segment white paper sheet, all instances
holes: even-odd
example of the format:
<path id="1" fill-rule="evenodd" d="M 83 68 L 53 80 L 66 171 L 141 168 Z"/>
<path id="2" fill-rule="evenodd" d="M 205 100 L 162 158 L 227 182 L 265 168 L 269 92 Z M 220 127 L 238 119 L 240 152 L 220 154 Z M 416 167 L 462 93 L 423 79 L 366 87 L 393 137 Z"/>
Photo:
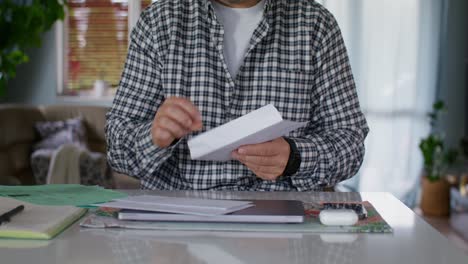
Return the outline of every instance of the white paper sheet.
<path id="1" fill-rule="evenodd" d="M 131 196 L 126 198 L 118 199 L 106 203 L 94 204 L 96 206 L 113 208 L 126 209 L 141 210 L 157 212 L 163 212 L 185 214 L 205 216 L 210 216 L 227 214 L 253 206 L 252 202 L 248 201 L 216 200 L 188 198 L 167 197 L 157 196 L 143 195 L 141 196 Z"/>
<path id="2" fill-rule="evenodd" d="M 190 139 L 188 143 L 192 159 L 201 160 L 224 161 L 231 160 L 231 152 L 243 145 L 256 144 L 266 142 L 288 134 L 290 132 L 306 125 L 308 122 L 296 122 L 284 120 L 276 108 L 271 103 L 252 112 Z"/>
<path id="3" fill-rule="evenodd" d="M 247 204 L 252 204 L 252 201 L 223 200 L 217 199 L 204 199 L 190 198 L 174 197 L 151 195 L 139 195 L 137 196 L 131 196 L 124 198 L 115 199 L 112 201 L 122 201 L 142 203 L 164 205 L 176 207 L 182 207 L 205 208 L 209 208 L 221 210 L 226 210 L 234 208 L 241 207 Z"/>

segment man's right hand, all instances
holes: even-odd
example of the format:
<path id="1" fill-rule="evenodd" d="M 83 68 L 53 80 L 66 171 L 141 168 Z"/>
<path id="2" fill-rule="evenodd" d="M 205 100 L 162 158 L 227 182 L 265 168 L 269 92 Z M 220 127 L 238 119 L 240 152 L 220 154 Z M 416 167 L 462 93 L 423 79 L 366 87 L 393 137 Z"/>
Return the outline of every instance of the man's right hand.
<path id="1" fill-rule="evenodd" d="M 170 146 L 174 140 L 179 139 L 191 132 L 201 130 L 202 126 L 201 114 L 195 105 L 190 101 L 184 98 L 178 97 L 169 97 L 162 104 L 156 114 L 152 126 L 151 131 L 153 144 L 163 148 Z"/>

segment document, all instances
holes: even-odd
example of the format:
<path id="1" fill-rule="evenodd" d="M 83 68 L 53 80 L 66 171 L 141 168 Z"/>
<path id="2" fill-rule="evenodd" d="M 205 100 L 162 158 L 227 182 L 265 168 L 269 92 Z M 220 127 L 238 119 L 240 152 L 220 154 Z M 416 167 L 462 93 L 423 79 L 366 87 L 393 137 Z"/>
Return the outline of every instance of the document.
<path id="1" fill-rule="evenodd" d="M 162 212 L 193 215 L 206 216 L 221 215 L 230 213 L 244 209 L 253 206 L 252 202 L 248 201 L 219 200 L 209 199 L 183 198 L 145 195 L 141 195 L 139 196 L 131 196 L 127 198 L 117 199 L 107 203 L 95 204 L 96 206 L 112 208 L 150 211 L 153 212 Z"/>
<path id="2" fill-rule="evenodd" d="M 276 108 L 271 103 L 252 112 L 192 138 L 187 142 L 190 150 L 191 158 L 196 160 L 226 161 L 231 159 L 231 152 L 243 145 L 256 144 L 266 142 L 288 134 L 292 131 L 305 126 L 308 122 L 296 122 L 284 120 Z"/>

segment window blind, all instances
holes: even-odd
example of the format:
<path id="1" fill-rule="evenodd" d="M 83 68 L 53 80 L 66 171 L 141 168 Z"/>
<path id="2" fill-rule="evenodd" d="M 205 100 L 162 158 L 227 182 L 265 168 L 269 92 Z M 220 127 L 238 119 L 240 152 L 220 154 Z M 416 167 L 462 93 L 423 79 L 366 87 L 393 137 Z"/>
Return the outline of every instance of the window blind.
<path id="1" fill-rule="evenodd" d="M 67 29 L 67 40 L 68 42 L 66 54 L 68 63 L 67 88 L 69 91 L 91 89 L 96 80 L 104 80 L 112 87 L 117 87 L 127 52 L 128 46 L 128 18 L 129 14 L 128 5 L 128 0 L 71 0 L 69 3 L 69 13 Z M 150 4 L 151 0 L 141 0 L 142 10 Z"/>

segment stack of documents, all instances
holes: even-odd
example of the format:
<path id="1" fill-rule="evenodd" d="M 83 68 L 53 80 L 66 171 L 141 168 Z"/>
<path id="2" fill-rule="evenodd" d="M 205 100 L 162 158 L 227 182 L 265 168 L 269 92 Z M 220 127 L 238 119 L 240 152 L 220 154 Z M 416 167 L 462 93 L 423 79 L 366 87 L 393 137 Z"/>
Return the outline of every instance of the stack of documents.
<path id="1" fill-rule="evenodd" d="M 224 161 L 231 160 L 231 152 L 243 145 L 256 144 L 266 142 L 288 134 L 292 131 L 305 126 L 308 122 L 296 122 L 284 120 L 278 110 L 271 104 L 263 107 L 227 123 L 213 129 L 190 139 L 188 143 L 192 160 L 201 160 Z"/>
<path id="2" fill-rule="evenodd" d="M 154 212 L 162 212 L 179 214 L 205 216 L 212 216 L 228 214 L 237 211 L 253 206 L 253 202 L 247 201 L 219 200 L 187 198 L 170 197 L 147 195 L 142 195 L 138 196 L 133 196 L 120 199 L 116 199 L 111 202 L 98 204 L 95 204 L 96 206 L 112 208 L 138 210 Z"/>
<path id="3" fill-rule="evenodd" d="M 219 223 L 223 222 L 234 223 L 300 223 L 304 222 L 305 213 L 302 201 L 290 200 L 262 200 L 246 201 L 210 200 L 179 198 L 174 198 L 155 196 L 138 196 L 129 198 L 124 201 L 117 201 L 110 203 L 100 204 L 101 208 L 97 210 L 106 214 L 114 214 L 116 210 L 109 210 L 106 206 L 118 208 L 118 220 L 107 218 L 96 225 L 95 216 L 91 216 L 81 224 L 82 226 L 89 227 L 112 227 L 135 228 L 137 229 L 151 226 L 150 222 L 164 222 L 167 224 L 178 222 Z M 100 212 L 95 215 L 101 215 Z"/>

